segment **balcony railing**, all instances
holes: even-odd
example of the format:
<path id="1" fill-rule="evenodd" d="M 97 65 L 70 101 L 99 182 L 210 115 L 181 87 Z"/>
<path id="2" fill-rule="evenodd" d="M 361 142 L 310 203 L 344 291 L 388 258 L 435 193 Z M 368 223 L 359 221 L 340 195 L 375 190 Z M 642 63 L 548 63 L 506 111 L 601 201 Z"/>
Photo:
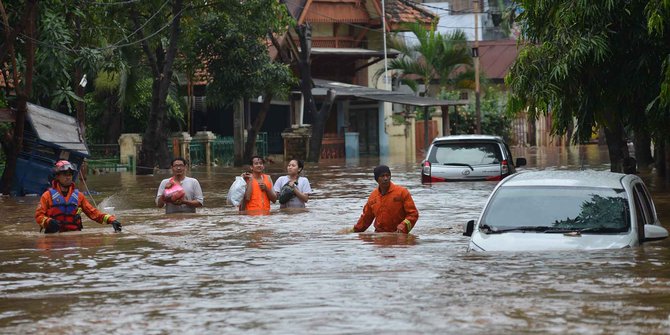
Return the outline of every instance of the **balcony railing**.
<path id="1" fill-rule="evenodd" d="M 365 41 L 356 41 L 354 37 L 348 36 L 344 36 L 340 37 L 312 37 L 312 47 L 315 48 L 367 48 Z M 295 41 L 299 46 L 299 41 Z"/>

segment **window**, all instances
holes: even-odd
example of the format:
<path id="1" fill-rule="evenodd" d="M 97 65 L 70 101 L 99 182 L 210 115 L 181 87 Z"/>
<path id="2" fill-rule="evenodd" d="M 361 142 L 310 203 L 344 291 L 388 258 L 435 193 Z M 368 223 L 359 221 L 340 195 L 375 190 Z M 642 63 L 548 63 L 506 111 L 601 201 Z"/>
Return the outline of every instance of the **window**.
<path id="1" fill-rule="evenodd" d="M 510 187 L 501 187 L 490 201 L 481 222 L 497 228 L 510 228 L 524 226 L 539 226 L 560 229 L 602 229 L 610 229 L 608 233 L 629 231 L 630 223 L 627 217 L 631 214 L 628 209 L 626 196 L 623 189 L 580 188 L 556 187 Z"/>
<path id="2" fill-rule="evenodd" d="M 501 149 L 497 143 L 447 142 L 449 143 L 437 143 L 429 159 L 430 163 L 445 164 L 452 164 L 456 163 L 473 165 L 479 165 L 500 164 L 502 157 Z"/>
<path id="3" fill-rule="evenodd" d="M 650 197 L 647 190 L 643 185 L 638 183 L 634 186 L 635 196 L 639 197 L 640 207 L 638 210 L 643 212 L 644 216 L 644 224 L 653 224 L 656 219 L 656 215 L 654 207 Z"/>

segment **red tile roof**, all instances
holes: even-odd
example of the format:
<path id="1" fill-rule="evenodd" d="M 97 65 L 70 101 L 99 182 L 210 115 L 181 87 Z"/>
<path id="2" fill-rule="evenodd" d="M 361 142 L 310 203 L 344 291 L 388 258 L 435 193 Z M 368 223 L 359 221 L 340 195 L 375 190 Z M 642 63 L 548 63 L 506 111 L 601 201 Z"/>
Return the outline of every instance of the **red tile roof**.
<path id="1" fill-rule="evenodd" d="M 401 0 L 386 0 L 385 5 L 385 11 L 387 19 L 387 23 L 392 31 L 405 30 L 401 25 L 405 23 L 412 23 L 419 22 L 428 25 L 435 21 L 437 24 L 438 18 L 437 14 L 436 14 L 416 5 L 413 1 Z"/>
<path id="2" fill-rule="evenodd" d="M 315 22 L 340 22 L 363 23 L 379 22 L 379 8 L 381 8 L 381 0 L 295 0 L 291 1 L 287 1 L 286 5 L 293 18 L 300 19 L 306 10 L 302 21 Z M 390 31 L 403 30 L 400 24 L 419 22 L 425 24 L 429 24 L 438 19 L 437 15 L 419 6 L 412 1 L 408 0 L 385 0 L 385 11 Z"/>
<path id="3" fill-rule="evenodd" d="M 316 22 L 324 22 L 328 23 L 337 22 L 364 23 L 368 23 L 372 19 L 365 6 L 359 1 L 344 1 L 340 2 L 313 0 L 313 1 L 306 14 L 305 21 L 313 23 Z"/>
<path id="4" fill-rule="evenodd" d="M 494 79 L 503 80 L 505 76 L 508 72 L 511 66 L 516 59 L 520 50 L 520 46 L 517 48 L 517 40 L 501 40 L 479 41 L 479 46 L 480 64 L 482 71 L 486 74 L 487 78 Z"/>

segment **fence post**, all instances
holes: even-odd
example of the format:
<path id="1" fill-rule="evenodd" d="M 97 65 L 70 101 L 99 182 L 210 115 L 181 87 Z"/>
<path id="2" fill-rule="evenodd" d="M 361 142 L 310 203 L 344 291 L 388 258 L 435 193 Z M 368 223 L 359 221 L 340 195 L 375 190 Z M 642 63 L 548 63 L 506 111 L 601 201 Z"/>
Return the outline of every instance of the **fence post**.
<path id="1" fill-rule="evenodd" d="M 136 133 L 125 133 L 120 136 L 118 141 L 119 147 L 119 159 L 121 164 L 127 164 L 128 162 L 126 161 L 127 157 L 136 156 L 138 151 L 137 148 L 141 145 L 142 139 L 141 135 Z"/>
<path id="2" fill-rule="evenodd" d="M 205 149 L 204 156 L 205 160 L 205 164 L 209 166 L 212 165 L 213 158 L 212 157 L 212 143 L 216 140 L 216 136 L 213 132 L 209 131 L 199 131 L 194 135 L 193 140 L 195 142 L 202 143 Z"/>
<path id="3" fill-rule="evenodd" d="M 128 163 L 130 171 L 134 173 L 136 172 L 135 161 L 135 156 L 133 155 L 128 155 Z"/>

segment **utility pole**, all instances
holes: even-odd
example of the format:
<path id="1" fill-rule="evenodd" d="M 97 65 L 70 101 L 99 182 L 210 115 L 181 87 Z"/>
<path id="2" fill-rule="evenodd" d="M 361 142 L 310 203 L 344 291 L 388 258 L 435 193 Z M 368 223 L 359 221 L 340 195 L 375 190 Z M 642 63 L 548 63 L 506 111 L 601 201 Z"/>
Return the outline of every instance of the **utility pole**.
<path id="1" fill-rule="evenodd" d="M 389 85 L 388 68 L 387 53 L 386 30 L 385 7 L 385 0 L 381 0 L 382 20 L 383 37 L 384 59 L 384 89 L 387 90 L 391 90 Z"/>
<path id="2" fill-rule="evenodd" d="M 480 91 L 479 68 L 479 39 L 478 35 L 479 31 L 478 26 L 479 25 L 478 20 L 480 10 L 479 7 L 479 0 L 473 0 L 474 9 L 474 13 L 475 35 L 474 46 L 472 49 L 472 55 L 474 59 L 475 75 L 475 92 L 476 122 L 476 134 L 481 134 L 481 120 L 480 97 Z"/>

